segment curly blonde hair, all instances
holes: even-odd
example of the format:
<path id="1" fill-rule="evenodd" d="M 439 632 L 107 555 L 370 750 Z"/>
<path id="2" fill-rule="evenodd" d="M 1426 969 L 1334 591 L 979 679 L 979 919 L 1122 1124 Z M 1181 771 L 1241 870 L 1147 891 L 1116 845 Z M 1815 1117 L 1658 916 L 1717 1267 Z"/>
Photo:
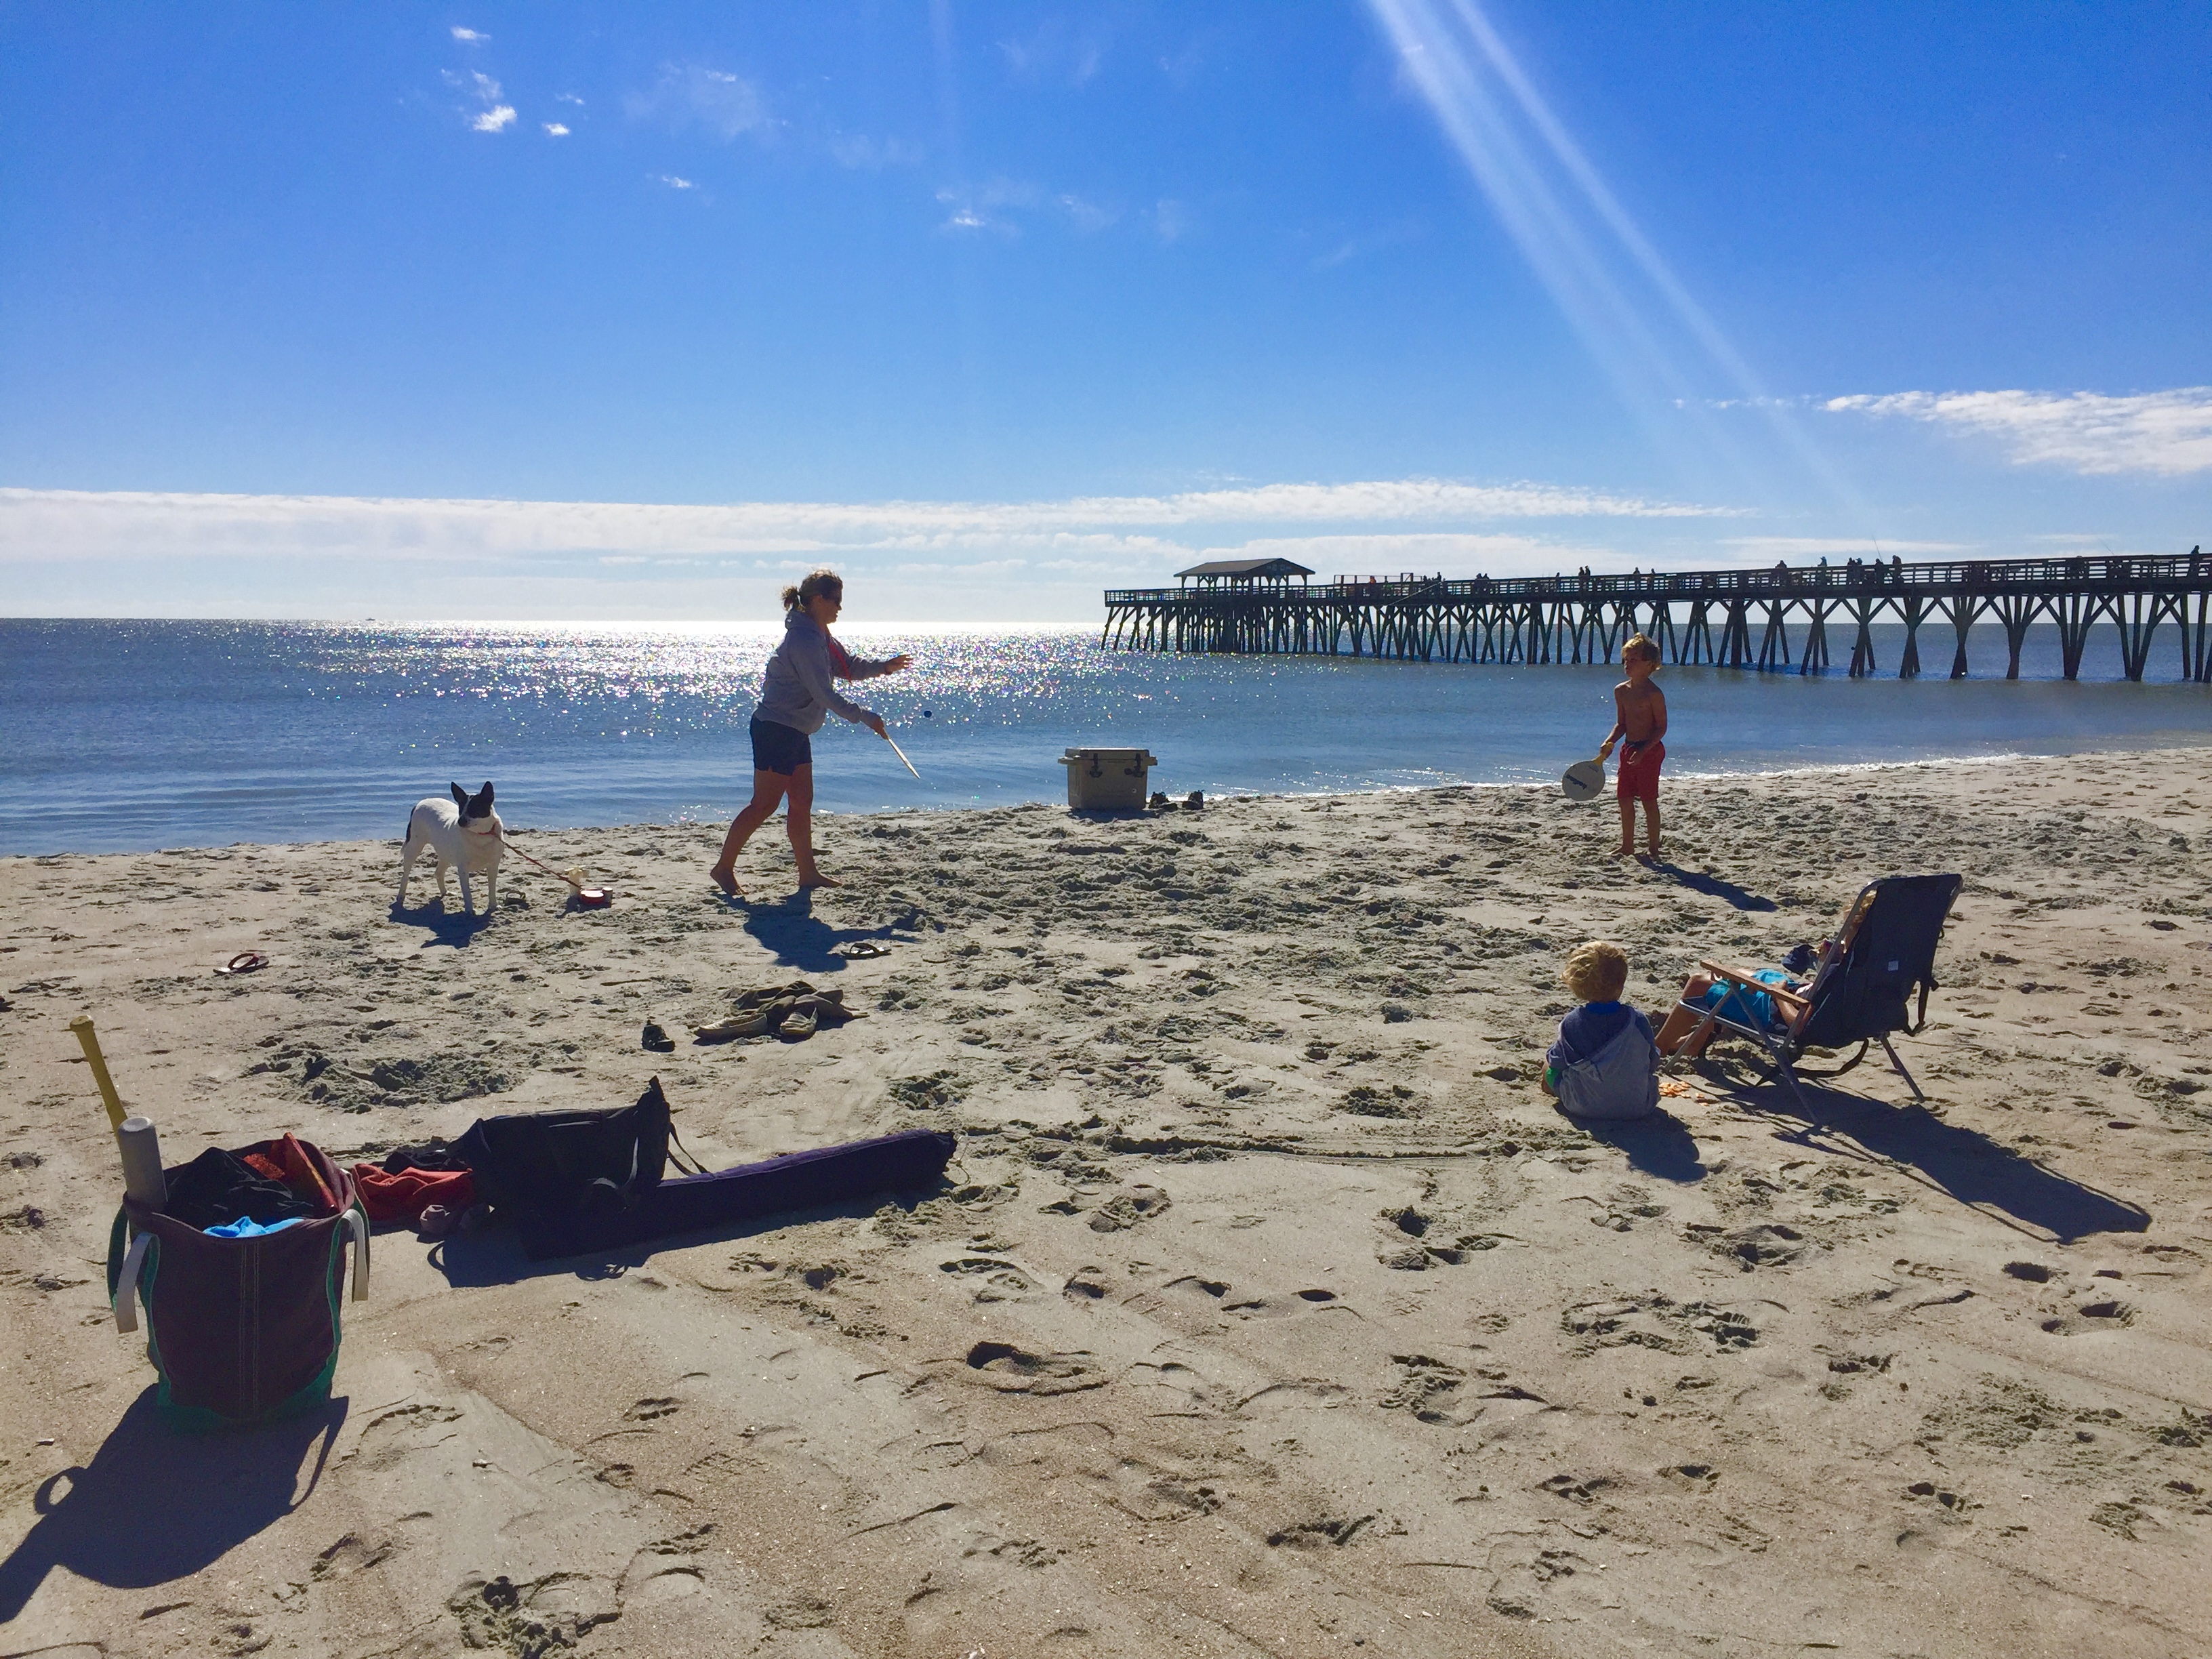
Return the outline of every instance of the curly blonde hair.
<path id="1" fill-rule="evenodd" d="M 1617 1000 L 1626 986 L 1629 966 L 1628 956 L 1621 947 L 1610 940 L 1595 940 L 1577 946 L 1569 954 L 1561 974 L 1565 983 L 1577 999 L 1586 1002 Z"/>
<path id="2" fill-rule="evenodd" d="M 1631 657 L 1647 657 L 1656 664 L 1662 660 L 1662 653 L 1656 642 L 1641 632 L 1638 632 L 1624 641 L 1620 648 L 1621 659 L 1625 664 Z"/>

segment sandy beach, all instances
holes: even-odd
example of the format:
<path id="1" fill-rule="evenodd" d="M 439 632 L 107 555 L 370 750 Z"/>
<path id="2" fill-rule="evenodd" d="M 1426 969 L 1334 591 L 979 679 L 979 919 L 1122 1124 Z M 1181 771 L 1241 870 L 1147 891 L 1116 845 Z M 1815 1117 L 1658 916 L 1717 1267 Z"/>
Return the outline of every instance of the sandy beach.
<path id="1" fill-rule="evenodd" d="M 1095 822 L 1050 807 L 818 818 L 822 862 L 848 884 L 797 896 L 776 827 L 739 867 L 757 902 L 728 907 L 706 884 L 719 824 L 532 833 L 526 799 L 500 799 L 520 848 L 617 890 L 598 912 L 510 856 L 491 918 L 392 908 L 396 842 L 2 860 L 0 1260 L 0 1650 L 13 1654 L 982 1656 L 1103 1655 L 2201 1655 L 2212 1651 L 2212 750 L 1876 769 L 1667 784 L 1671 868 L 1613 860 L 1613 809 L 1521 787 L 1215 801 L 1203 811 Z M 658 1075 L 688 1148 L 712 1167 L 913 1126 L 955 1129 L 961 1148 L 943 1191 L 583 1260 L 530 1264 L 505 1235 L 378 1237 L 372 1300 L 352 1306 L 330 1411 L 251 1435 L 183 1441 L 156 1423 L 143 1340 L 114 1331 L 102 1271 L 119 1191 L 112 1141 L 66 1021 L 93 1014 L 125 1100 L 157 1120 L 170 1163 L 292 1128 L 349 1163 L 505 1111 L 626 1104 Z M 1701 957 L 1764 963 L 1824 933 L 1865 879 L 1916 870 L 1965 875 L 1925 1032 L 1899 1043 L 1929 1104 L 1875 1059 L 1795 1105 L 1721 1051 L 1674 1074 L 1660 1121 L 1594 1136 L 1561 1117 L 1535 1087 L 1573 944 L 1610 936 L 1632 956 L 1630 999 L 1656 1016 Z M 802 1041 L 688 1042 L 738 991 L 792 976 L 837 986 L 866 1017 Z M 211 969 L 250 948 L 271 965 L 235 980 Z M 641 1049 L 647 1017 L 680 1038 L 672 1054 Z M 848 963 L 832 947 L 865 937 L 890 954 Z"/>

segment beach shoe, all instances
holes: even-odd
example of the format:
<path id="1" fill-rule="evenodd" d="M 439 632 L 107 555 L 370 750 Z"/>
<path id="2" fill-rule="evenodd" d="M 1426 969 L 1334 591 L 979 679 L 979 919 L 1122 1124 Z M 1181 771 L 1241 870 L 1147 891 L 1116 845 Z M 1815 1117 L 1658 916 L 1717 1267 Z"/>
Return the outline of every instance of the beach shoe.
<path id="1" fill-rule="evenodd" d="M 776 1035 L 787 1041 L 803 1041 L 811 1036 L 817 1028 L 817 999 L 805 999 L 805 1006 L 797 1000 L 789 1005 L 777 1005 L 783 1012 L 776 1027 Z"/>
<path id="2" fill-rule="evenodd" d="M 1150 798 L 1149 805 L 1152 810 L 1159 811 L 1171 810 L 1172 803 L 1168 794 L 1164 791 L 1152 793 Z"/>
<path id="3" fill-rule="evenodd" d="M 1205 804 L 1203 791 L 1194 790 L 1188 793 L 1183 803 L 1184 809 L 1190 811 L 1202 811 Z"/>
<path id="4" fill-rule="evenodd" d="M 693 1028 L 696 1040 L 702 1042 L 715 1042 L 764 1035 L 770 1030 L 769 1010 L 755 1009 L 732 1016 L 714 1024 Z"/>
<path id="5" fill-rule="evenodd" d="M 676 1045 L 657 1022 L 648 1018 L 643 1025 L 641 1035 L 641 1046 L 646 1049 L 656 1052 L 672 1052 Z"/>
<path id="6" fill-rule="evenodd" d="M 876 940 L 862 939 L 847 941 L 835 947 L 832 953 L 848 960 L 865 960 L 887 957 L 892 953 L 890 946 Z"/>
<path id="7" fill-rule="evenodd" d="M 817 1028 L 835 1028 L 854 1018 L 865 1017 L 864 1011 L 848 1009 L 843 1005 L 842 988 L 832 991 L 797 999 L 794 1011 L 811 1016 Z"/>
<path id="8" fill-rule="evenodd" d="M 269 965 L 269 958 L 262 953 L 253 950 L 237 953 L 224 964 L 215 970 L 218 975 L 243 975 L 261 969 Z"/>

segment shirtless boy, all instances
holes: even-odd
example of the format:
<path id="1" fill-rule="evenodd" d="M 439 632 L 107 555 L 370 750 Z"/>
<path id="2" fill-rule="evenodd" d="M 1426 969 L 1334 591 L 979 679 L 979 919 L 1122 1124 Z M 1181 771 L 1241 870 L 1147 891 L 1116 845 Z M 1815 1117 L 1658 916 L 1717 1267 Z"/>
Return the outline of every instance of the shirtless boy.
<path id="1" fill-rule="evenodd" d="M 1665 697 L 1651 679 L 1661 660 L 1656 643 L 1639 632 L 1622 646 L 1622 665 L 1628 678 L 1614 689 L 1618 720 L 1598 754 L 1601 762 L 1612 753 L 1617 741 L 1623 739 L 1616 787 L 1620 816 L 1621 842 L 1617 854 L 1626 856 L 1634 853 L 1636 803 L 1642 800 L 1646 817 L 1648 856 L 1655 860 L 1661 856 L 1661 817 L 1658 801 L 1658 785 L 1668 718 Z"/>

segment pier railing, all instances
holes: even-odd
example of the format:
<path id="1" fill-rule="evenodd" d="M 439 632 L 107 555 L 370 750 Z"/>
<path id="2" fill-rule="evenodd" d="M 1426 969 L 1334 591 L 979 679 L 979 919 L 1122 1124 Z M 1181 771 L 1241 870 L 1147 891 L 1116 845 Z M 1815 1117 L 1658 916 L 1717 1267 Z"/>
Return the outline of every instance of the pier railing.
<path id="1" fill-rule="evenodd" d="M 1968 632 L 1984 617 L 2002 625 L 2008 647 L 2008 678 L 2017 678 L 2027 630 L 2039 621 L 2058 628 L 2064 677 L 2077 678 L 2092 628 L 2106 623 L 2117 629 L 2124 677 L 2142 680 L 2159 629 L 2170 623 L 2178 636 L 2179 678 L 2212 684 L 2212 556 L 2190 554 L 1928 562 L 1873 561 L 1696 571 L 1465 579 L 1340 576 L 1328 584 L 1226 583 L 1212 586 L 1108 590 L 1103 642 L 1107 647 L 1237 653 L 1372 656 L 1423 661 L 1528 664 L 1614 661 L 1620 642 L 1639 630 L 1654 640 L 1668 661 L 1808 673 L 1829 668 L 1831 624 L 1851 635 L 1850 675 L 1878 672 L 1873 628 L 1881 622 L 1904 625 L 1899 675 L 1921 673 L 1920 629 L 1947 629 L 1954 635 L 1953 678 L 1966 675 Z"/>

